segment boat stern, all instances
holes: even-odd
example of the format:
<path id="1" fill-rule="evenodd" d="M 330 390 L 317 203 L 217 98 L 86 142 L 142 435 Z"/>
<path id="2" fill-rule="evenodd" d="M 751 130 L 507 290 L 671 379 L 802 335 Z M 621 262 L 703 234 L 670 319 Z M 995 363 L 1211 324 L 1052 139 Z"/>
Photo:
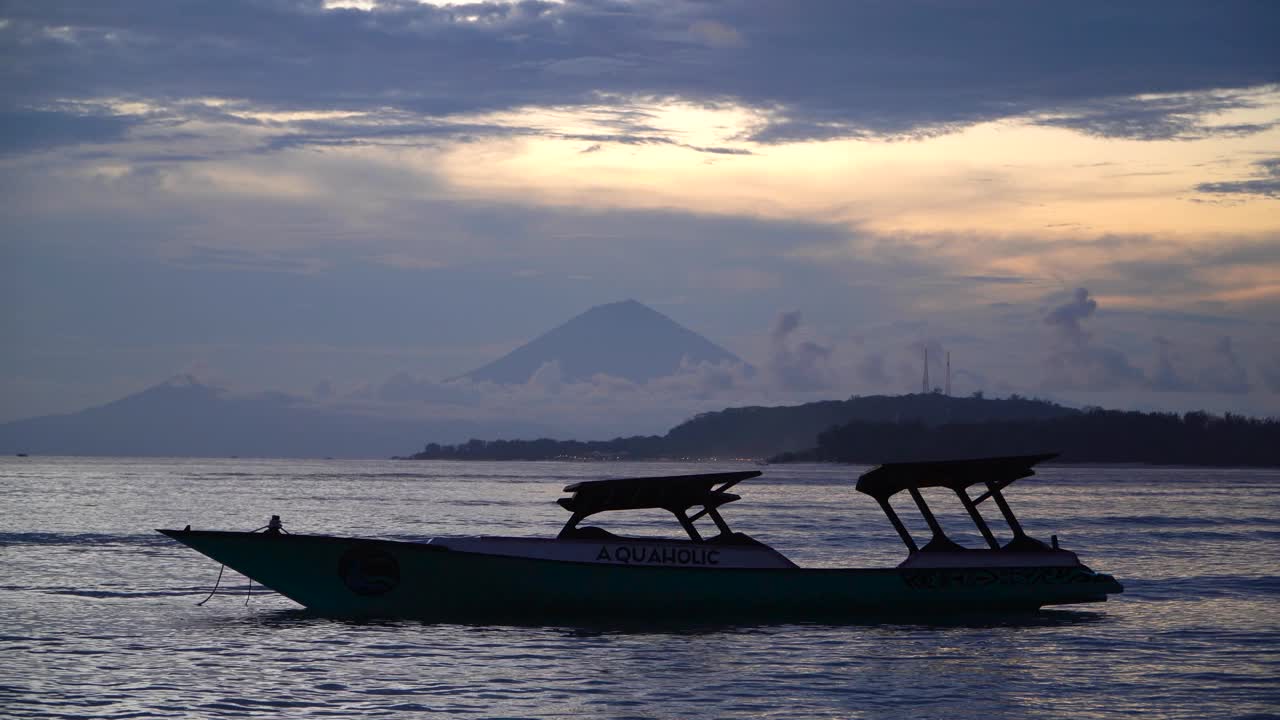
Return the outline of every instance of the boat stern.
<path id="1" fill-rule="evenodd" d="M 1067 551 L 1022 552 L 971 550 L 950 552 L 915 552 L 899 566 L 907 585 L 917 591 L 945 591 L 954 595 L 954 601 L 963 603 L 967 597 L 980 606 L 999 605 L 1034 607 L 1106 601 L 1110 595 L 1122 593 L 1125 588 L 1112 575 L 1098 572 L 1079 562 L 1075 554 Z"/>

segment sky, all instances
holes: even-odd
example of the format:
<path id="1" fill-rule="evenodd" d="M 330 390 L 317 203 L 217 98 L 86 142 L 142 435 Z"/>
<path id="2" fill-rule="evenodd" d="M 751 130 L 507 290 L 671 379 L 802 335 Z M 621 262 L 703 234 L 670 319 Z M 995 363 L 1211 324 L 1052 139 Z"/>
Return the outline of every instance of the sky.
<path id="1" fill-rule="evenodd" d="M 1 1 L 0 25 L 0 421 L 79 410 L 188 372 L 241 392 L 280 390 L 313 404 L 410 417 L 522 416 L 561 423 L 568 433 L 660 432 L 695 411 L 920 390 L 924 349 L 937 385 L 950 352 L 953 394 L 1028 395 L 1084 406 L 1280 415 L 1280 4 L 1265 2 L 704 1 L 700 0 L 446 3 L 411 0 Z M 450 382 L 592 306 L 633 297 L 727 348 L 763 372 L 690 365 L 651 383 L 557 381 L 551 368 L 518 387 Z"/>

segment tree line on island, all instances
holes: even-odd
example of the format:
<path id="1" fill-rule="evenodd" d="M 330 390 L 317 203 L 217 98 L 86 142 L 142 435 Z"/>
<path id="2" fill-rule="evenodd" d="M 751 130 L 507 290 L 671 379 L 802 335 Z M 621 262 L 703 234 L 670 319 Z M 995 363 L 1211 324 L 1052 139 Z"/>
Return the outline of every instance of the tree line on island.
<path id="1" fill-rule="evenodd" d="M 1018 397 L 987 399 L 978 394 L 964 399 L 933 393 L 899 396 L 871 396 L 782 407 L 746 407 L 701 414 L 662 435 L 624 437 L 599 441 L 553 440 L 473 440 L 455 445 L 428 444 L 423 451 L 404 459 L 445 460 L 552 460 L 767 459 L 771 462 L 822 462 L 873 463 L 1057 452 L 1060 462 L 1136 463 L 1238 466 L 1280 466 L 1280 420 L 1191 412 L 1184 414 L 1068 408 L 1047 401 Z"/>
<path id="2" fill-rule="evenodd" d="M 1080 414 L 1029 422 L 996 421 L 981 423 L 958 423 L 930 426 L 920 423 L 884 423 L 850 422 L 818 435 L 816 447 L 807 451 L 782 453 L 774 462 L 830 462 L 871 463 L 1058 452 L 1057 462 L 1128 463 L 1224 466 L 1280 466 L 1280 422 L 1230 415 L 1220 417 L 1201 412 L 1178 414 L 1091 409 Z"/>

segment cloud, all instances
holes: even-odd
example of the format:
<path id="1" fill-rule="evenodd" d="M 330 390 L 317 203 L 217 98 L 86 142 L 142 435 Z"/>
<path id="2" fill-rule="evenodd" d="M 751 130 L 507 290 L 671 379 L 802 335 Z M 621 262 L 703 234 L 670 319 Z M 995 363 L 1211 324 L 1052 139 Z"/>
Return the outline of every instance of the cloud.
<path id="1" fill-rule="evenodd" d="M 131 128 L 143 122 L 139 118 L 120 115 L 43 110 L 17 109 L 0 112 L 0 155 L 43 150 L 63 145 L 107 143 L 123 139 Z"/>
<path id="2" fill-rule="evenodd" d="M 1151 380 L 1152 389 L 1160 391 L 1188 391 L 1192 389 L 1190 383 L 1180 376 L 1174 365 L 1173 348 L 1173 343 L 1166 338 L 1158 336 L 1154 339 L 1157 346 L 1158 353 L 1156 370 Z"/>
<path id="3" fill-rule="evenodd" d="M 718 146 L 701 146 L 676 141 L 670 138 L 656 135 L 598 134 L 562 134 L 543 131 L 539 133 L 528 133 L 552 137 L 559 137 L 565 139 L 592 142 L 594 147 L 598 147 L 602 143 L 611 143 L 634 146 L 657 145 L 663 145 L 682 148 L 704 153 L 728 155 L 753 155 L 752 151 L 745 148 L 741 148 Z"/>
<path id="4" fill-rule="evenodd" d="M 1177 342 L 1159 334 L 1152 339 L 1155 349 L 1154 366 L 1149 375 L 1131 362 L 1126 354 L 1117 348 L 1096 344 L 1084 323 L 1095 315 L 1099 305 L 1084 287 L 1075 290 L 1069 300 L 1050 309 L 1044 316 L 1044 322 L 1055 329 L 1055 341 L 1047 362 L 1049 372 L 1044 387 L 1057 390 L 1147 390 L 1159 392 L 1235 394 L 1248 393 L 1251 387 L 1246 369 L 1236 351 L 1231 336 L 1221 336 L 1207 349 L 1197 349 L 1184 342 Z M 1149 320 L 1159 319 L 1168 322 L 1221 325 L 1216 319 L 1176 313 L 1138 313 Z"/>
<path id="5" fill-rule="evenodd" d="M 1050 356 L 1048 364 L 1049 374 L 1044 386 L 1048 389 L 1071 390 L 1107 390 L 1144 387 L 1146 383 L 1143 372 L 1132 365 L 1124 353 L 1112 347 L 1093 347 L 1088 345 L 1056 352 Z"/>
<path id="6" fill-rule="evenodd" d="M 1243 105 L 1237 90 L 1276 83 L 1273 29 L 1280 20 L 1280 9 L 1271 3 L 1232 2 L 1208 4 L 1191 0 L 1008 4 L 992 0 L 955 4 L 930 2 L 858 3 L 818 0 L 801 5 L 734 0 L 709 4 L 692 0 L 641 0 L 630 3 L 568 2 L 471 3 L 447 6 L 413 2 L 376 2 L 369 11 L 326 8 L 314 0 L 226 0 L 193 18 L 191 7 L 162 0 L 141 0 L 126 4 L 70 0 L 7 5 L 0 40 L 0 84 L 10 112 L 38 111 L 62 100 L 109 99 L 173 112 L 192 98 L 210 98 L 273 111 L 339 110 L 434 119 L 531 108 L 624 107 L 660 99 L 746 107 L 762 116 L 755 142 L 865 136 L 916 137 L 993 119 L 1018 117 L 1106 136 L 1146 139 L 1255 132 L 1261 125 L 1242 123 L 1214 127 L 1206 118 Z M 121 133 L 119 121 L 99 119 L 44 135 L 16 135 L 12 144 L 27 148 Z M 375 132 L 367 122 L 353 122 L 346 133 L 293 140 L 337 144 Z"/>
<path id="7" fill-rule="evenodd" d="M 1237 137 L 1259 133 L 1276 126 L 1276 122 L 1223 124 L 1210 122 L 1213 117 L 1232 111 L 1255 108 L 1258 104 L 1254 92 L 1222 93 L 1211 92 L 1160 96 L 1117 97 L 1092 100 L 1077 107 L 1064 109 L 1055 114 L 1035 119 L 1035 125 L 1067 128 L 1098 137 L 1146 140 L 1196 140 L 1208 137 Z"/>
<path id="8" fill-rule="evenodd" d="M 648 386 L 653 390 L 670 394 L 674 397 L 685 397 L 709 400 L 716 399 L 726 401 L 736 396 L 751 396 L 761 391 L 760 376 L 744 364 L 723 362 L 715 364 L 704 362 L 693 364 L 684 359 L 679 368 L 672 375 L 651 381 Z"/>
<path id="9" fill-rule="evenodd" d="M 1257 161 L 1252 164 L 1259 170 L 1257 179 L 1236 181 L 1211 182 L 1198 184 L 1195 188 L 1198 192 L 1212 194 L 1243 195 L 1251 195 L 1276 199 L 1280 199 L 1280 156 Z"/>
<path id="10" fill-rule="evenodd" d="M 450 405 L 466 405 L 475 401 L 477 397 L 475 390 L 470 384 L 451 381 L 438 382 L 417 378 L 404 371 L 395 374 L 375 388 L 366 388 L 356 392 L 357 397 L 372 390 L 374 398 L 380 402 L 395 405 L 414 404 L 431 406 Z M 332 389 L 326 397 L 333 397 Z"/>
<path id="11" fill-rule="evenodd" d="M 667 375 L 639 383 L 603 374 L 572 381 L 564 378 L 556 361 L 546 363 L 525 383 L 498 384 L 464 379 L 437 381 L 398 371 L 383 382 L 363 384 L 350 392 L 319 399 L 330 404 L 375 415 L 440 419 L 453 418 L 534 422 L 561 429 L 566 436 L 607 437 L 612 434 L 658 433 L 696 414 L 735 405 L 793 403 L 828 398 L 831 393 L 843 394 L 838 371 L 833 365 L 837 349 L 800 336 L 808 334 L 798 311 L 778 314 L 770 333 L 773 353 L 759 372 L 741 363 L 693 363 L 685 359 Z"/>
<path id="12" fill-rule="evenodd" d="M 797 340 L 793 337 L 803 324 L 800 311 L 789 311 L 778 316 L 770 333 L 771 343 L 771 354 L 767 369 L 780 389 L 791 391 L 811 391 L 829 388 L 834 384 L 829 364 L 833 348 L 808 340 Z"/>
<path id="13" fill-rule="evenodd" d="M 1106 327 L 1095 328 L 1101 305 L 1087 288 L 1080 288 L 1031 318 L 1053 333 L 1045 378 L 1037 384 L 1024 372 L 1001 362 L 1011 346 L 1033 347 L 1037 338 L 997 334 L 1010 328 L 1005 321 L 992 317 L 988 336 L 948 334 L 946 344 L 932 333 L 929 322 L 894 323 L 844 343 L 819 337 L 799 311 L 779 312 L 763 337 L 764 351 L 756 373 L 743 366 L 682 363 L 668 375 L 640 383 L 603 375 L 566 382 L 555 363 L 547 363 L 526 383 L 503 385 L 462 380 L 441 382 L 399 373 L 354 395 L 331 397 L 326 402 L 371 404 L 368 413 L 480 420 L 518 420 L 562 428 L 565 436 L 593 437 L 661 431 L 697 413 L 746 404 L 786 404 L 880 392 L 919 391 L 922 351 L 929 348 L 931 386 L 944 386 L 946 351 L 960 349 L 963 363 L 953 366 L 953 384 L 956 395 L 983 389 L 1005 392 L 1049 391 L 1063 397 L 1075 392 L 1139 393 L 1156 391 L 1171 397 L 1241 395 L 1250 389 L 1235 342 L 1225 337 L 1205 347 L 1159 336 L 1155 340 L 1154 368 L 1148 376 L 1125 352 L 1096 338 Z M 1159 322 L 1202 332 L 1206 319 L 1173 317 L 1130 320 L 1135 323 Z M 946 316 L 935 320 L 948 328 L 956 324 Z M 992 372 L 1002 379 L 996 386 L 989 382 Z M 1106 315 L 1113 322 L 1125 314 Z M 965 326 L 978 330 L 972 320 Z"/>
<path id="14" fill-rule="evenodd" d="M 776 344 L 784 344 L 787 337 L 801 326 L 801 313 L 797 311 L 784 312 L 778 316 L 770 333 L 771 337 Z"/>
<path id="15" fill-rule="evenodd" d="M 1183 347 L 1164 337 L 1155 338 L 1158 351 L 1156 369 L 1151 378 L 1150 389 L 1164 392 L 1184 392 L 1242 394 L 1251 391 L 1248 373 L 1235 350 L 1231 336 L 1220 336 L 1206 352 L 1190 353 Z"/>
<path id="16" fill-rule="evenodd" d="M 400 371 L 381 383 L 365 384 L 344 395 L 319 398 L 331 405 L 379 416 L 526 422 L 559 429 L 565 436 L 600 438 L 621 434 L 658 433 L 699 412 L 717 410 L 738 401 L 765 401 L 771 393 L 744 364 L 681 363 L 670 375 L 639 383 L 603 374 L 576 381 L 564 381 L 558 362 L 552 360 L 541 367 L 523 384 L 502 384 L 465 380 L 433 381 Z"/>
<path id="17" fill-rule="evenodd" d="M 694 23 L 690 26 L 690 33 L 711 47 L 716 48 L 739 48 L 746 45 L 746 41 L 738 31 L 720 22 L 713 20 L 702 20 Z"/>
<path id="18" fill-rule="evenodd" d="M 1045 316 L 1044 321 L 1047 325 L 1057 328 L 1061 335 L 1071 346 L 1082 346 L 1088 341 L 1089 335 L 1082 329 L 1082 321 L 1094 314 L 1097 308 L 1097 301 L 1089 297 L 1088 289 L 1078 287 L 1074 292 L 1071 300 L 1050 310 Z"/>
<path id="19" fill-rule="evenodd" d="M 562 373 L 558 359 L 543 363 L 530 377 L 527 386 L 540 389 L 546 393 L 555 394 L 559 392 L 563 386 Z"/>
<path id="20" fill-rule="evenodd" d="M 1260 371 L 1264 382 L 1271 393 L 1280 394 L 1280 357 L 1276 357 L 1268 361 L 1261 366 Z"/>
<path id="21" fill-rule="evenodd" d="M 1047 375 L 1044 386 L 1049 389 L 1070 390 L 1107 390 L 1131 387 L 1144 387 L 1147 383 L 1144 372 L 1132 365 L 1124 353 L 1112 347 L 1100 346 L 1091 342 L 1091 334 L 1084 327 L 1084 321 L 1092 316 L 1098 308 L 1098 302 L 1090 297 L 1087 288 L 1077 288 L 1068 301 L 1049 310 L 1044 317 L 1044 323 L 1055 330 L 1055 339 L 1047 361 Z"/>
<path id="22" fill-rule="evenodd" d="M 1015 276 L 970 275 L 966 276 L 960 276 L 959 280 L 975 283 L 1004 285 L 1015 284 L 1026 284 L 1032 281 L 1028 278 Z"/>
<path id="23" fill-rule="evenodd" d="M 1247 372 L 1233 348 L 1230 336 L 1222 336 L 1214 343 L 1212 356 L 1214 361 L 1200 372 L 1200 388 L 1210 392 L 1233 393 L 1247 393 L 1250 389 Z"/>
<path id="24" fill-rule="evenodd" d="M 890 379 L 884 367 L 885 361 L 883 353 L 875 352 L 868 354 L 859 360 L 856 366 L 857 377 L 860 382 L 873 387 L 882 386 L 888 383 Z"/>

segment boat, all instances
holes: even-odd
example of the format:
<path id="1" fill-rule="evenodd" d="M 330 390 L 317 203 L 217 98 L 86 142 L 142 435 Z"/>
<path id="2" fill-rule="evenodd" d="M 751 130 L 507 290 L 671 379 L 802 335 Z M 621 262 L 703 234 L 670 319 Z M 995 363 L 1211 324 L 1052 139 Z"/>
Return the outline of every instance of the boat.
<path id="1" fill-rule="evenodd" d="M 157 530 L 317 613 L 328 616 L 413 618 L 440 620 L 472 618 L 701 617 L 746 616 L 781 620 L 881 614 L 938 616 L 964 612 L 1034 611 L 1046 606 L 1100 602 L 1124 589 L 1112 576 L 1091 570 L 1072 552 L 1028 536 L 1012 512 L 1003 492 L 1013 481 L 1033 475 L 1033 466 L 1053 454 L 964 460 L 883 464 L 859 477 L 856 489 L 876 500 L 907 548 L 907 558 L 894 568 L 801 568 L 770 546 L 729 527 L 721 509 L 741 498 L 728 490 L 762 472 L 750 471 L 576 482 L 563 488 L 570 495 L 557 501 L 571 515 L 556 538 L 490 537 L 439 537 L 419 542 L 288 533 L 277 515 L 260 531 Z M 680 539 L 624 537 L 583 521 L 603 514 L 656 508 L 670 513 L 687 536 Z M 987 544 L 985 548 L 965 548 L 947 536 L 921 493 L 929 488 L 953 491 Z M 928 542 L 918 542 L 889 501 L 905 491 L 930 529 Z M 992 500 L 1013 536 L 1001 543 L 980 511 L 986 500 Z"/>

